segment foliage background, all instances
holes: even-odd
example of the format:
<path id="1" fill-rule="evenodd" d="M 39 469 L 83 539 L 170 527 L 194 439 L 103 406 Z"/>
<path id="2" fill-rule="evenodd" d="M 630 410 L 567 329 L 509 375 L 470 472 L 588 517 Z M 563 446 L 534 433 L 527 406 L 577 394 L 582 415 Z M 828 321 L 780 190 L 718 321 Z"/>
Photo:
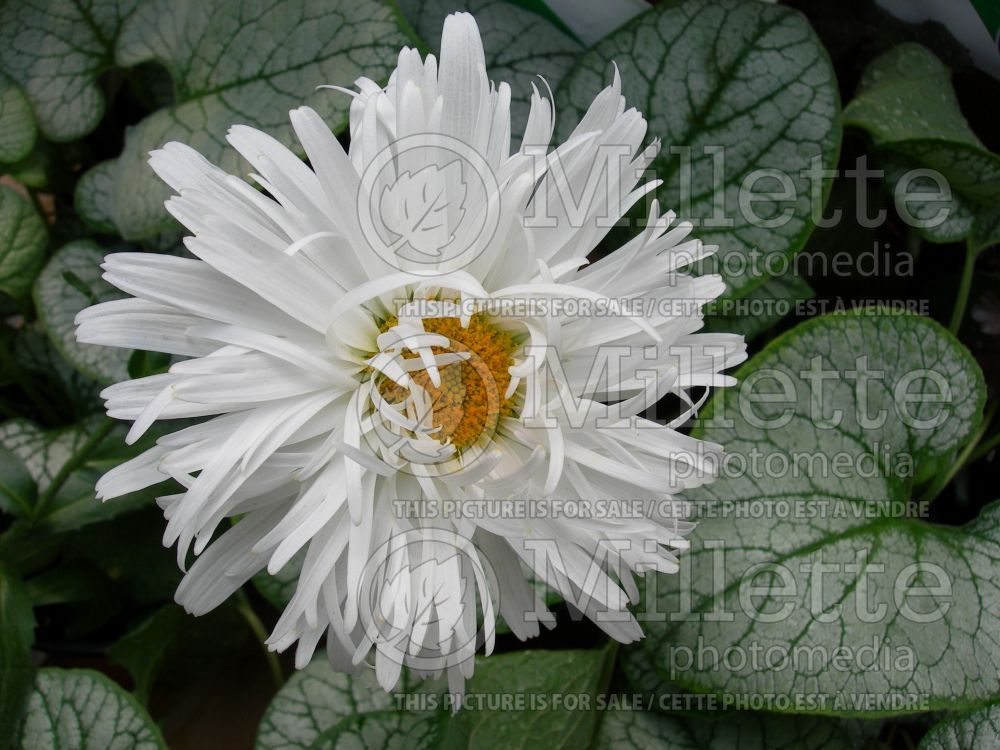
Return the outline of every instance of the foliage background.
<path id="1" fill-rule="evenodd" d="M 971 65 L 964 51 L 939 25 L 904 25 L 864 0 L 833 3 L 805 0 L 774 6 L 752 0 L 662 2 L 588 51 L 539 0 L 322 0 L 3 0 L 0 4 L 0 427 L 0 748 L 131 748 L 535 747 L 802 748 L 996 746 L 1000 695 L 1000 513 L 995 506 L 996 376 L 1000 361 L 1000 262 L 990 248 L 999 238 L 1000 159 L 995 110 L 1000 84 Z M 759 248 L 766 259 L 821 258 L 879 248 L 891 268 L 908 261 L 912 273 L 813 274 L 790 262 L 778 277 L 761 270 L 727 272 L 728 300 L 811 302 L 785 316 L 715 311 L 708 327 L 746 333 L 754 357 L 739 374 L 743 380 L 766 366 L 796 372 L 816 352 L 845 368 L 865 353 L 888 369 L 933 365 L 946 372 L 959 399 L 947 425 L 924 435 L 891 423 L 879 434 L 849 424 L 855 441 L 904 440 L 918 458 L 917 476 L 905 479 L 885 465 L 877 478 L 837 485 L 743 487 L 730 479 L 714 485 L 708 498 L 747 500 L 784 493 L 798 503 L 838 493 L 859 504 L 878 499 L 933 498 L 930 520 L 883 518 L 868 524 L 832 523 L 821 530 L 794 520 L 703 524 L 699 535 L 736 540 L 727 575 L 737 576 L 756 560 L 791 559 L 819 546 L 835 555 L 844 540 L 863 540 L 890 570 L 929 558 L 955 573 L 954 602 L 943 625 L 883 632 L 911 645 L 932 665 L 916 674 L 801 675 L 711 671 L 669 675 L 661 655 L 669 643 L 737 643 L 748 623 L 648 624 L 644 643 L 619 650 L 558 602 L 559 629 L 527 644 L 501 634 L 496 655 L 478 665 L 469 692 L 701 694 L 915 690 L 932 698 L 927 712 L 797 707 L 779 713 L 588 710 L 442 712 L 404 709 L 367 679 L 335 675 L 321 658 L 293 677 L 287 660 L 264 656 L 259 643 L 292 590 L 294 570 L 254 581 L 235 601 L 196 621 L 171 602 L 180 573 L 160 541 L 162 523 L 150 490 L 103 505 L 93 498 L 96 477 L 157 439 L 126 448 L 123 428 L 102 416 L 98 392 L 107 383 L 162 371 L 170 363 L 160 355 L 80 345 L 73 338 L 73 318 L 80 309 L 119 294 L 100 278 L 100 259 L 111 250 L 182 253 L 179 228 L 161 208 L 166 191 L 145 164 L 146 152 L 167 140 L 183 140 L 235 173 L 247 173 L 222 138 L 233 122 L 261 126 L 291 144 L 286 112 L 305 101 L 343 132 L 348 99 L 313 87 L 388 76 L 400 46 L 436 50 L 445 13 L 470 8 L 482 27 L 491 78 L 513 83 L 515 135 L 536 73 L 554 89 L 560 129 L 567 130 L 618 61 L 627 98 L 645 113 L 665 152 L 656 164 L 664 203 L 685 218 L 706 218 L 719 206 L 736 225 L 695 230 L 727 257 Z M 824 182 L 827 211 L 842 208 L 848 218 L 833 228 L 818 228 L 807 199 L 792 203 L 792 221 L 774 230 L 744 224 L 734 205 L 745 172 L 781 167 L 806 191 L 800 172 L 816 158 L 825 169 L 851 169 L 863 155 L 886 175 L 868 184 L 842 179 Z M 890 192 L 905 168 L 937 169 L 954 189 L 948 222 L 933 228 L 903 223 Z M 799 443 L 838 448 L 807 424 L 765 432 L 744 423 L 719 431 L 709 420 L 736 392 L 716 396 L 696 430 L 735 449 L 753 442 L 784 453 Z M 830 631 L 807 624 L 794 634 L 774 625 L 761 635 L 774 643 L 867 639 L 861 624 L 842 617 Z M 871 299 L 929 301 L 929 317 L 864 313 L 826 317 L 815 313 Z M 712 563 L 697 545 L 686 561 L 703 602 L 734 595 L 699 577 Z M 693 198 L 680 206 L 679 163 L 670 145 L 692 146 Z M 712 183 L 710 147 L 722 145 L 731 154 L 721 184 Z M 826 406 L 852 407 L 851 389 L 833 388 Z M 887 215 L 876 227 L 858 220 L 856 208 Z M 423 683 L 405 689 L 433 694 L 440 686 Z M 669 606 L 672 589 L 666 580 L 657 591 Z M 765 201 L 759 213 L 788 207 Z M 855 581 L 837 581 L 846 595 Z"/>

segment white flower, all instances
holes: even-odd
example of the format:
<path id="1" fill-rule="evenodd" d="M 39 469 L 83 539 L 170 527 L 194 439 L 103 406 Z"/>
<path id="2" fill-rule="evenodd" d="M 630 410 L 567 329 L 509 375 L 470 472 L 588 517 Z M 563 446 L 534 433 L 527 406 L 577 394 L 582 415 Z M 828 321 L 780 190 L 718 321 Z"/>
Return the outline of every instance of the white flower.
<path id="1" fill-rule="evenodd" d="M 96 305 L 77 316 L 79 341 L 176 354 L 168 372 L 110 386 L 103 393 L 110 417 L 132 421 L 131 442 L 159 419 L 209 417 L 159 439 L 155 447 L 103 476 L 97 492 L 105 501 L 173 477 L 185 491 L 158 499 L 167 522 L 163 543 L 176 546 L 179 565 L 196 555 L 175 597 L 191 614 L 207 613 L 263 569 L 274 575 L 305 549 L 297 587 L 267 643 L 279 651 L 297 642 L 296 664 L 305 666 L 325 633 L 332 663 L 343 669 L 361 665 L 372 650 L 379 683 L 391 690 L 404 664 L 423 674 L 446 671 L 454 692 L 472 672 L 477 640 L 490 652 L 498 613 L 522 639 L 553 623 L 528 576 L 547 583 L 620 642 L 642 637 L 626 605 L 639 594 L 632 572 L 673 572 L 691 524 L 681 519 L 675 492 L 710 481 L 722 449 L 674 431 L 696 408 L 687 392 L 730 383 L 720 372 L 746 356 L 740 336 L 695 333 L 703 325 L 699 307 L 725 289 L 718 276 L 688 277 L 677 270 L 710 252 L 653 202 L 645 228 L 619 250 L 591 264 L 585 260 L 613 223 L 657 185 L 637 184 L 659 145 L 642 146 L 647 124 L 636 109 L 626 109 L 617 72 L 564 145 L 550 150 L 554 114 L 550 101 L 535 90 L 522 145 L 510 153 L 509 85 L 488 83 L 479 31 L 470 15 L 456 14 L 445 21 L 440 62 L 405 48 L 385 89 L 362 77 L 352 104 L 348 153 L 311 108 L 289 113 L 309 165 L 262 131 L 235 125 L 227 139 L 255 169 L 262 192 L 215 167 L 189 147 L 173 142 L 151 155 L 151 167 L 176 191 L 166 208 L 193 233 L 184 242 L 195 258 L 124 252 L 106 257 L 104 278 L 133 297 Z M 557 500 L 643 501 L 639 515 L 592 506 L 590 512 L 568 512 Z M 669 393 L 687 407 L 668 425 L 637 416 Z M 584 195 L 594 173 L 601 184 L 582 206 L 566 197 Z"/>

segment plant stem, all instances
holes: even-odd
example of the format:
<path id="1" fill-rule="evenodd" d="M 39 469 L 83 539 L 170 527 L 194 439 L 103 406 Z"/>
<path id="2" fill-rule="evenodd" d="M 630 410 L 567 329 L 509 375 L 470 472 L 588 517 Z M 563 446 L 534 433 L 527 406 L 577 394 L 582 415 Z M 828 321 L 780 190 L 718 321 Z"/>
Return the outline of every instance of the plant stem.
<path id="1" fill-rule="evenodd" d="M 997 410 L 997 403 L 994 403 L 987 411 L 980 426 L 960 453 L 956 458 L 947 474 L 930 487 L 924 494 L 922 500 L 930 504 L 952 480 L 959 471 L 970 463 L 970 457 L 986 432 Z"/>
<path id="2" fill-rule="evenodd" d="M 974 272 L 975 263 L 978 256 L 978 252 L 970 236 L 966 243 L 966 254 L 959 288 L 952 314 L 949 329 L 953 335 L 957 335 L 965 313 Z"/>
<path id="3" fill-rule="evenodd" d="M 611 639 L 603 650 L 605 651 L 605 658 L 597 689 L 599 695 L 606 695 L 610 686 L 616 664 L 619 647 L 619 643 L 615 640 Z M 599 711 L 594 729 L 596 734 L 604 717 L 605 711 Z"/>
<path id="4" fill-rule="evenodd" d="M 41 220 L 47 225 L 51 223 L 49 220 L 50 217 L 45 208 L 39 199 L 36 190 L 32 189 L 26 188 L 30 201 L 37 212 Z"/>
<path id="5" fill-rule="evenodd" d="M 996 432 L 991 438 L 981 445 L 979 447 L 970 457 L 967 463 L 969 464 L 973 463 L 986 455 L 1000 444 L 1000 432 Z"/>
<path id="6" fill-rule="evenodd" d="M 285 676 L 278 657 L 276 653 L 268 649 L 266 645 L 267 635 L 266 629 L 254 610 L 244 591 L 240 589 L 238 593 L 237 606 L 239 611 L 258 640 L 267 663 L 276 689 L 280 689 L 284 685 Z"/>
<path id="7" fill-rule="evenodd" d="M 70 457 L 60 468 L 46 489 L 39 497 L 34 509 L 34 520 L 38 521 L 44 518 L 45 513 L 55 496 L 72 473 L 84 463 L 93 451 L 113 429 L 115 422 L 106 418 L 100 425 L 93 430 L 86 440 Z"/>
<path id="8" fill-rule="evenodd" d="M 907 233 L 907 251 L 909 254 L 913 263 L 916 263 L 922 248 L 922 237 L 911 227 Z"/>

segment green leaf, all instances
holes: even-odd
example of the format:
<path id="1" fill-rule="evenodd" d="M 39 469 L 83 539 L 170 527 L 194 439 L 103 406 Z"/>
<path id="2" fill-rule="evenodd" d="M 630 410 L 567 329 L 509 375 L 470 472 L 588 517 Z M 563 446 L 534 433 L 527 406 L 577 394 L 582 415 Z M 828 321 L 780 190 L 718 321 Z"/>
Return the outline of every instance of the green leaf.
<path id="1" fill-rule="evenodd" d="M 61 466 L 69 460 L 74 450 L 84 439 L 84 435 L 79 430 L 53 431 L 48 433 L 40 427 L 26 419 L 17 419 L 0 423 L 0 446 L 16 455 L 24 464 L 31 477 L 38 485 L 39 492 L 46 490 Z"/>
<path id="2" fill-rule="evenodd" d="M 443 723 L 439 747 L 447 749 L 468 748 L 483 750 L 491 748 L 541 747 L 553 750 L 587 747 L 596 727 L 596 696 L 605 690 L 613 652 L 606 648 L 601 650 L 522 651 L 477 659 L 475 675 L 467 682 L 466 692 L 472 702 Z M 523 695 L 525 710 L 505 710 L 495 701 L 485 701 L 482 709 L 475 704 L 475 696 L 484 694 Z M 557 695 L 582 699 L 579 704 L 555 703 L 553 699 Z"/>
<path id="3" fill-rule="evenodd" d="M 977 215 L 972 234 L 971 240 L 975 248 L 980 251 L 986 248 L 1000 243 L 1000 210 L 980 210 Z"/>
<path id="4" fill-rule="evenodd" d="M 68 428 L 45 430 L 28 420 L 18 419 L 0 423 L 0 447 L 10 451 L 20 459 L 37 485 L 39 496 L 32 513 L 30 527 L 50 533 L 78 529 L 151 504 L 155 495 L 163 493 L 163 487 L 159 485 L 103 503 L 95 498 L 95 485 L 98 478 L 109 469 L 150 447 L 155 440 L 155 434 L 151 434 L 131 447 L 124 444 L 125 427 L 103 419 L 91 420 Z M 39 507 L 44 498 L 48 502 L 44 508 Z"/>
<path id="5" fill-rule="evenodd" d="M 714 301 L 706 305 L 706 332 L 724 332 L 740 334 L 750 341 L 772 327 L 786 316 L 795 312 L 797 303 L 814 298 L 815 293 L 806 281 L 796 273 L 792 272 L 772 278 L 750 292 L 743 299 Z"/>
<path id="6" fill-rule="evenodd" d="M 1000 703 L 992 703 L 967 713 L 945 719 L 937 724 L 924 736 L 919 745 L 919 750 L 965 750 L 970 747 L 979 750 L 995 750 L 1000 747 Z"/>
<path id="7" fill-rule="evenodd" d="M 1000 241 L 996 234 L 996 228 L 1000 218 L 1000 210 L 995 199 L 984 201 L 964 195 L 956 189 L 956 183 L 948 178 L 947 173 L 936 170 L 936 175 L 927 173 L 928 165 L 919 161 L 917 157 L 909 157 L 887 152 L 883 160 L 887 188 L 892 194 L 897 212 L 926 240 L 936 243 L 949 243 L 961 241 L 970 236 L 977 250 L 981 250 Z M 997 175 L 983 175 L 983 180 L 995 180 Z"/>
<path id="8" fill-rule="evenodd" d="M 724 714 L 713 720 L 682 718 L 644 710 L 613 710 L 604 713 L 591 750 L 636 750 L 650 748 L 661 750 L 781 750 L 849 750 L 858 746 L 838 723 L 830 720 L 810 717 L 788 717 L 747 713 Z"/>
<path id="9" fill-rule="evenodd" d="M 443 719 L 439 713 L 407 713 L 396 711 L 376 711 L 347 717 L 317 738 L 313 744 L 309 746 L 310 750 L 435 750 L 440 747 L 440 732 Z"/>
<path id="10" fill-rule="evenodd" d="M 679 694 L 685 691 L 672 686 L 668 687 L 658 673 L 654 664 L 642 650 L 637 648 L 620 648 L 617 656 L 616 667 L 620 674 L 622 679 L 628 690 L 650 696 L 654 696 L 659 693 L 670 694 Z"/>
<path id="11" fill-rule="evenodd" d="M 9 163 L 17 162 L 28 156 L 34 146 L 36 135 L 36 128 L 27 99 L 17 86 L 6 76 L 0 73 L 0 162 Z"/>
<path id="12" fill-rule="evenodd" d="M 957 99 L 950 83 L 950 71 L 927 48 L 915 43 L 907 43 L 899 46 L 881 55 L 868 66 L 859 82 L 855 97 L 844 110 L 844 123 L 866 129 L 877 145 L 892 145 L 905 150 L 912 143 L 932 139 L 964 144 L 976 148 L 982 148 L 982 144 L 972 132 L 960 111 Z"/>
<path id="13" fill-rule="evenodd" d="M 614 61 L 621 71 L 623 95 L 649 120 L 649 134 L 662 139 L 664 145 L 653 167 L 664 183 L 657 197 L 684 220 L 696 220 L 694 235 L 721 248 L 707 267 L 722 272 L 731 296 L 742 297 L 764 282 L 771 272 L 802 247 L 813 228 L 811 216 L 811 180 L 801 172 L 810 168 L 832 169 L 837 163 L 841 134 L 837 82 L 826 52 L 804 17 L 794 10 L 753 0 L 725 0 L 707 5 L 697 0 L 662 4 L 634 19 L 583 55 L 559 88 L 557 101 L 564 133 L 575 123 L 571 113 L 582 114 L 609 79 Z M 753 191 L 752 212 L 740 208 L 741 187 L 745 182 L 744 199 Z M 715 167 L 724 155 L 724 169 Z M 781 198 L 787 187 L 791 200 Z"/>
<path id="14" fill-rule="evenodd" d="M 176 604 L 165 605 L 140 625 L 127 633 L 108 649 L 108 656 L 112 662 L 126 668 L 136 684 L 135 695 L 141 703 L 146 704 L 154 684 L 162 671 L 169 670 L 175 671 L 192 657 L 196 657 L 197 667 L 193 672 L 201 676 L 205 675 L 211 662 L 245 644 L 249 631 L 230 602 L 201 617 L 192 617 Z"/>
<path id="15" fill-rule="evenodd" d="M 43 327 L 36 321 L 19 330 L 14 346 L 14 359 L 35 381 L 38 391 L 45 394 L 61 417 L 72 417 L 78 420 L 91 416 L 102 409 L 99 394 L 102 386 L 70 365 L 51 343 Z M 65 394 L 65 399 L 59 399 L 60 394 Z"/>
<path id="16" fill-rule="evenodd" d="M 969 235 L 978 221 L 992 222 L 997 220 L 996 204 L 1000 197 L 1000 156 L 989 151 L 974 134 L 962 114 L 950 80 L 950 71 L 930 51 L 918 44 L 907 43 L 886 52 L 871 63 L 860 81 L 854 98 L 844 111 L 845 124 L 865 130 L 886 157 L 887 182 L 896 198 L 897 206 L 903 216 L 912 215 L 914 228 L 932 242 L 953 242 Z M 933 177 L 912 170 L 933 170 L 945 178 L 948 197 Z"/>
<path id="17" fill-rule="evenodd" d="M 106 750 L 110 748 L 126 748 L 130 750 L 166 750 L 166 746 L 154 722 L 138 702 L 118 685 L 100 673 L 89 670 L 66 670 L 54 668 L 44 668 L 38 672 L 21 735 L 21 750 L 50 750 L 54 748 L 72 748 L 76 750 Z"/>
<path id="18" fill-rule="evenodd" d="M 582 45 L 540 15 L 503 0 L 466 0 L 457 3 L 446 0 L 400 0 L 401 11 L 418 33 L 438 54 L 444 19 L 450 13 L 464 10 L 473 14 L 481 32 L 486 58 L 486 68 L 491 80 L 508 82 L 511 87 L 512 136 L 516 138 L 522 135 L 530 107 L 531 85 L 541 86 L 538 76 L 542 76 L 554 91 L 583 49 Z"/>
<path id="19" fill-rule="evenodd" d="M 26 583 L 26 589 L 33 606 L 42 606 L 93 601 L 103 601 L 112 593 L 109 579 L 96 565 L 82 561 L 73 561 L 47 570 L 29 579 Z"/>
<path id="20" fill-rule="evenodd" d="M 1000 503 L 986 507 L 977 520 L 961 528 L 934 525 L 918 519 L 922 507 L 908 504 L 914 485 L 951 456 L 978 427 L 985 398 L 983 375 L 969 353 L 958 341 L 930 319 L 907 315 L 816 317 L 776 339 L 736 374 L 741 385 L 714 397 L 695 434 L 724 446 L 728 456 L 715 483 L 683 495 L 703 512 L 679 579 L 659 575 L 649 596 L 645 639 L 636 648 L 654 667 L 662 685 L 678 684 L 685 689 L 726 695 L 777 696 L 776 710 L 866 716 L 960 707 L 1000 694 L 1000 646 L 995 637 L 1000 625 Z M 803 694 L 827 701 L 800 705 L 787 701 Z M 770 662 L 761 661 L 765 650 L 773 649 Z"/>
<path id="21" fill-rule="evenodd" d="M 0 564 L 0 750 L 7 750 L 14 747 L 14 742 L 31 686 L 33 673 L 31 649 L 34 638 L 35 621 L 30 603 L 20 580 Z"/>
<path id="22" fill-rule="evenodd" d="M 0 184 L 0 291 L 19 299 L 25 297 L 44 262 L 44 254 L 47 238 L 45 225 L 30 201 L 9 186 Z"/>
<path id="23" fill-rule="evenodd" d="M 0 448 L 0 509 L 16 516 L 30 516 L 37 497 L 37 490 L 34 480 L 19 457 L 12 452 L 4 448 Z"/>
<path id="24" fill-rule="evenodd" d="M 26 533 L 28 522 L 19 519 L 14 521 L 0 536 L 0 558 L 13 569 L 27 575 L 53 563 L 59 555 L 63 541 L 59 536 L 48 534 L 31 535 Z"/>
<path id="25" fill-rule="evenodd" d="M 86 224 L 96 231 L 107 234 L 114 234 L 117 230 L 114 221 L 113 209 L 115 160 L 107 160 L 96 165 L 83 174 L 78 181 L 74 191 L 74 205 L 79 216 Z"/>
<path id="26" fill-rule="evenodd" d="M 101 263 L 107 253 L 102 247 L 90 240 L 78 240 L 61 247 L 49 261 L 35 283 L 34 297 L 40 320 L 55 348 L 81 373 L 101 383 L 112 383 L 128 380 L 128 361 L 131 354 L 130 350 L 77 342 L 75 334 L 75 317 L 83 309 L 97 303 L 122 298 L 123 294 L 102 279 Z"/>
<path id="27" fill-rule="evenodd" d="M 597 650 L 527 651 L 477 658 L 475 673 L 465 686 L 469 704 L 454 714 L 436 682 L 417 683 L 415 690 L 424 695 L 416 707 L 398 693 L 386 693 L 377 683 L 373 670 L 364 670 L 354 677 L 335 672 L 323 655 L 318 655 L 306 669 L 294 674 L 264 714 L 254 750 L 331 750 L 335 748 L 440 748 L 444 750 L 525 747 L 568 748 L 587 747 L 595 728 L 597 695 L 605 689 L 611 664 L 610 649 Z M 476 705 L 477 696 L 523 694 L 524 710 L 497 710 L 495 700 Z M 554 693 L 580 699 L 580 705 L 552 704 Z M 409 692 L 405 671 L 401 693 Z"/>
<path id="28" fill-rule="evenodd" d="M 391 709 L 396 705 L 393 695 L 385 692 L 376 681 L 374 671 L 363 669 L 354 677 L 335 671 L 324 654 L 318 654 L 306 668 L 296 672 L 275 696 L 262 718 L 255 744 L 256 750 L 299 750 L 310 747 L 322 733 L 352 714 Z"/>
<path id="29" fill-rule="evenodd" d="M 87 134 L 97 126 L 105 110 L 104 97 L 97 84 L 98 77 L 111 67 L 114 44 L 124 20 L 138 4 L 137 0 L 113 0 L 109 2 L 62 0 L 24 0 L 0 5 L 0 67 L 21 86 L 34 111 L 39 128 L 49 140 L 60 142 L 75 140 Z"/>
<path id="30" fill-rule="evenodd" d="M 148 507 L 100 523 L 92 524 L 72 534 L 65 548 L 67 562 L 78 565 L 92 564 L 96 566 L 115 583 L 119 594 L 140 605 L 158 606 L 171 599 L 182 577 L 173 551 L 162 546 L 163 518 L 160 509 L 151 503 Z M 134 564 L 136 558 L 144 561 L 140 567 Z"/>
<path id="31" fill-rule="evenodd" d="M 134 630 L 129 632 L 108 649 L 108 656 L 112 662 L 126 668 L 136 684 L 135 693 L 137 698 L 141 703 L 146 704 L 158 669 L 174 639 L 178 637 L 188 617 L 181 607 L 172 604 L 164 607 Z"/>
<path id="32" fill-rule="evenodd" d="M 173 0 L 156 0 L 140 5 L 124 25 L 115 54 L 120 65 L 131 66 L 155 60 L 169 69 L 177 92 L 176 104 L 151 114 L 128 132 L 124 150 L 114 166 L 114 220 L 125 238 L 143 238 L 175 225 L 162 206 L 170 191 L 147 166 L 148 152 L 171 140 L 183 141 L 229 172 L 244 173 L 249 169 L 223 138 L 231 124 L 246 124 L 261 128 L 288 144 L 294 143 L 287 111 L 301 105 L 312 105 L 336 131 L 346 124 L 351 98 L 315 87 L 322 84 L 348 85 L 361 75 L 385 80 L 394 67 L 400 48 L 412 43 L 392 6 L 381 0 L 337 0 L 309 5 L 295 0 L 266 0 L 262 2 L 214 0 L 188 4 L 180 15 Z"/>

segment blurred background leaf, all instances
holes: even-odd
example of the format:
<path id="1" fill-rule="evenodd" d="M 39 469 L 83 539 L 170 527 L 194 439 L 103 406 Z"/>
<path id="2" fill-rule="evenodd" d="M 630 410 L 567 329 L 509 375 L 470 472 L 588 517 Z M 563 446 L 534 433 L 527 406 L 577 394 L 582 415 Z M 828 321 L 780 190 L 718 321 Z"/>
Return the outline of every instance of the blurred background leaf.
<path id="1" fill-rule="evenodd" d="M 394 67 L 400 47 L 416 43 L 391 6 L 382 0 L 339 0 L 305 3 L 295 0 L 268 0 L 262 3 L 235 3 L 218 0 L 185 3 L 180 14 L 174 0 L 151 0 L 140 5 L 123 26 L 115 54 L 119 66 L 130 67 L 154 61 L 169 70 L 176 94 L 176 103 L 145 118 L 128 132 L 123 152 L 114 164 L 113 215 L 119 233 L 127 239 L 143 238 L 174 226 L 162 203 L 171 193 L 146 164 L 149 152 L 172 140 L 182 141 L 227 171 L 245 175 L 249 167 L 225 141 L 225 134 L 233 123 L 259 127 L 295 149 L 287 112 L 300 105 L 314 106 L 335 131 L 346 125 L 350 96 L 316 88 L 325 84 L 349 85 L 361 75 L 383 81 Z"/>

